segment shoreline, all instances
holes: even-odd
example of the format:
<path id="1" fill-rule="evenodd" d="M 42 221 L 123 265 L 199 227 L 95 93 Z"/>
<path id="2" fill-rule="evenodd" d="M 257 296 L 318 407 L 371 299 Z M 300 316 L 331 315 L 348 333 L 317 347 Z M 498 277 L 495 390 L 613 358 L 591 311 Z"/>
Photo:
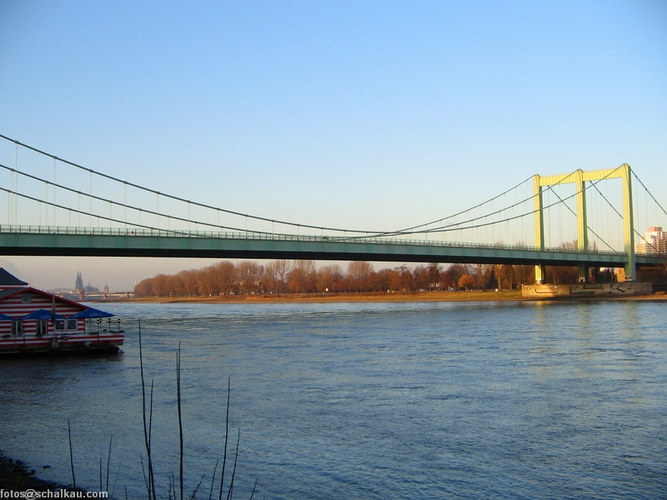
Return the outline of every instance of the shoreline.
<path id="1" fill-rule="evenodd" d="M 78 491 L 80 492 L 85 491 L 79 488 L 74 488 L 70 485 L 65 485 L 50 481 L 41 479 L 35 476 L 36 472 L 26 464 L 20 460 L 15 460 L 8 457 L 0 450 L 0 489 L 5 491 L 22 492 L 29 490 L 44 492 L 49 491 L 59 492 L 63 490 L 71 492 Z"/>
<path id="2" fill-rule="evenodd" d="M 215 303 L 244 304 L 289 303 L 350 303 L 434 302 L 472 302 L 495 301 L 575 301 L 579 300 L 632 301 L 667 301 L 667 294 L 659 292 L 650 295 L 620 296 L 555 297 L 523 297 L 521 291 L 476 291 L 393 293 L 374 292 L 342 293 L 264 295 L 247 295 L 204 297 L 152 297 L 125 299 L 116 302 L 143 303 Z"/>

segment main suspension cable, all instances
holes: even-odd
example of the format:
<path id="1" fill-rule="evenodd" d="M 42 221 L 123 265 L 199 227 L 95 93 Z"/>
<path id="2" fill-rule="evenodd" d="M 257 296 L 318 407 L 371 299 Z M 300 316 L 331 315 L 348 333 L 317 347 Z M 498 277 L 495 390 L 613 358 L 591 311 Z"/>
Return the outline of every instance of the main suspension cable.
<path id="1" fill-rule="evenodd" d="M 316 229 L 322 231 L 328 231 L 358 234 L 357 238 L 369 238 L 409 234 L 427 233 L 436 231 L 413 231 L 416 229 L 454 218 L 466 212 L 476 209 L 489 203 L 518 187 L 529 180 L 532 176 L 500 194 L 473 207 L 455 214 L 426 223 L 398 230 L 388 231 L 379 231 L 352 229 L 312 225 L 268 218 L 222 208 L 190 200 L 177 196 L 161 192 L 84 166 L 57 156 L 4 135 L 0 133 L 0 138 L 14 143 L 16 147 L 20 146 L 52 159 L 63 163 L 89 173 L 91 186 L 91 194 L 79 193 L 85 196 L 89 196 L 91 200 L 96 197 L 92 194 L 92 176 L 96 175 L 124 185 L 125 189 L 129 186 L 157 196 L 161 196 L 179 202 L 222 213 L 264 222 L 269 222 L 273 225 L 277 224 L 300 228 Z M 504 209 L 468 220 L 455 223 L 459 225 L 469 223 L 510 209 L 532 198 L 532 196 L 524 200 Z M 197 221 L 188 221 L 197 224 L 212 226 L 210 224 Z M 169 215 L 164 217 L 176 220 L 183 219 Z M 134 208 L 147 213 L 155 213 L 150 211 Z"/>

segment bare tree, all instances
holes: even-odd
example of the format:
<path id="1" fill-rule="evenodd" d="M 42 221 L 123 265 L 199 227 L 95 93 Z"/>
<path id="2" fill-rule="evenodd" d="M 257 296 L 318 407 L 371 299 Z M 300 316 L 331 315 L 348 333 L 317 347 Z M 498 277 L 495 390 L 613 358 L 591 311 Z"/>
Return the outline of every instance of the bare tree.
<path id="1" fill-rule="evenodd" d="M 373 265 L 365 261 L 354 261 L 349 263 L 348 268 L 348 274 L 351 286 L 357 291 L 367 290 L 368 286 L 367 279 L 373 271 Z"/>
<path id="2" fill-rule="evenodd" d="M 498 283 L 498 287 L 500 290 L 503 285 L 506 289 L 511 290 L 517 286 L 517 277 L 516 266 L 510 265 L 496 265 L 496 276 Z"/>
<path id="3" fill-rule="evenodd" d="M 396 271 L 389 269 L 382 269 L 376 273 L 373 273 L 371 285 L 373 290 L 378 291 L 389 291 L 392 287 L 392 276 Z"/>
<path id="4" fill-rule="evenodd" d="M 332 265 L 326 266 L 318 270 L 316 274 L 317 290 L 321 292 L 326 291 L 333 291 L 337 282 L 341 281 L 343 277 L 343 272 L 339 264 L 333 264 Z"/>
<path id="5" fill-rule="evenodd" d="M 486 288 L 484 275 L 483 268 L 482 264 L 477 263 L 475 267 L 475 273 L 477 288 L 481 290 L 483 290 Z"/>
<path id="6" fill-rule="evenodd" d="M 513 271 L 515 282 L 517 286 L 525 284 L 529 284 L 534 283 L 535 279 L 535 273 L 534 266 L 526 265 L 518 265 L 513 267 Z"/>
<path id="7" fill-rule="evenodd" d="M 153 283 L 152 278 L 148 278 L 141 281 L 135 285 L 134 290 L 134 295 L 137 297 L 148 297 L 153 295 Z"/>
<path id="8" fill-rule="evenodd" d="M 502 290 L 502 285 L 503 281 L 502 276 L 502 271 L 503 265 L 501 264 L 495 264 L 494 267 L 494 272 L 496 279 L 497 284 L 497 288 L 498 290 Z"/>
<path id="9" fill-rule="evenodd" d="M 301 261 L 295 261 L 293 268 L 289 273 L 288 278 L 288 286 L 290 291 L 296 293 L 306 293 L 316 291 L 316 275 L 314 263 L 310 260 L 303 260 Z"/>
<path id="10" fill-rule="evenodd" d="M 392 276 L 392 289 L 404 292 L 408 292 L 413 290 L 413 276 L 411 271 L 405 264 L 394 269 L 394 273 Z"/>
<path id="11" fill-rule="evenodd" d="M 199 271 L 196 276 L 197 280 L 197 288 L 203 296 L 209 296 L 218 295 L 220 292 L 216 286 L 214 276 L 211 270 L 212 266 L 208 267 L 200 270 Z"/>
<path id="12" fill-rule="evenodd" d="M 168 294 L 171 296 L 185 296 L 185 288 L 181 273 L 178 274 L 168 276 L 167 282 Z"/>
<path id="13" fill-rule="evenodd" d="M 243 261 L 236 266 L 236 273 L 240 289 L 245 295 L 260 291 L 261 279 L 263 268 L 254 262 L 252 261 Z"/>
<path id="14" fill-rule="evenodd" d="M 287 277 L 291 267 L 289 261 L 285 260 L 277 260 L 269 263 L 265 268 L 264 277 L 265 287 L 272 293 L 276 293 L 278 294 L 287 292 L 288 288 L 287 287 L 288 281 Z"/>
<path id="15" fill-rule="evenodd" d="M 179 272 L 183 285 L 184 295 L 195 296 L 199 295 L 199 291 L 197 285 L 197 273 L 200 271 L 194 270 L 187 270 Z"/>
<path id="16" fill-rule="evenodd" d="M 452 283 L 454 288 L 457 288 L 459 279 L 465 274 L 470 274 L 468 266 L 461 264 L 456 264 L 449 266 L 448 271 Z"/>
<path id="17" fill-rule="evenodd" d="M 415 290 L 426 290 L 429 286 L 430 279 L 429 278 L 429 273 L 428 269 L 424 266 L 419 265 L 412 272 L 413 279 L 413 283 L 412 285 Z"/>
<path id="18" fill-rule="evenodd" d="M 468 290 L 472 288 L 475 284 L 477 281 L 476 277 L 470 274 L 466 273 L 461 276 L 458 281 L 458 286 L 461 288 Z"/>
<path id="19" fill-rule="evenodd" d="M 432 263 L 427 266 L 428 275 L 429 289 L 438 288 L 440 285 L 440 266 L 436 263 Z"/>

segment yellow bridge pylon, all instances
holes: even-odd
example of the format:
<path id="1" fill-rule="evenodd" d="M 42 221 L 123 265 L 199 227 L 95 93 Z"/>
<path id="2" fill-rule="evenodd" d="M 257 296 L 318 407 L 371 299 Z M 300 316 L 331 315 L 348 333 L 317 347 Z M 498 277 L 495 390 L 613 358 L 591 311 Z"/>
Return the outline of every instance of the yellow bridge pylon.
<path id="1" fill-rule="evenodd" d="M 628 164 L 624 164 L 619 167 L 612 169 L 607 169 L 584 172 L 580 169 L 568 174 L 542 176 L 534 175 L 535 241 L 535 246 L 542 251 L 545 247 L 542 187 L 566 184 L 576 184 L 578 240 L 578 251 L 588 251 L 588 228 L 586 216 L 586 193 L 585 182 L 598 181 L 615 178 L 620 178 L 622 182 L 623 200 L 624 248 L 628 258 L 625 267 L 626 280 L 633 280 L 636 274 L 636 267 L 631 177 L 632 173 L 631 168 Z M 542 283 L 545 276 L 545 264 L 541 263 L 535 266 L 535 279 L 537 283 Z M 586 281 L 588 274 L 588 265 L 579 263 L 579 281 Z"/>

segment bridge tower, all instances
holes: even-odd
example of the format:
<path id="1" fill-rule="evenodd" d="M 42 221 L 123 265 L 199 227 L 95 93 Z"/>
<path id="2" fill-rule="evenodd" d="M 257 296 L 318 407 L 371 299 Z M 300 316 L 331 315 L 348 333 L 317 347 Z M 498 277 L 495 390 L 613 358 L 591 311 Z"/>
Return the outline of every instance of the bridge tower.
<path id="1" fill-rule="evenodd" d="M 535 240 L 535 245 L 539 250 L 544 250 L 544 226 L 542 189 L 546 186 L 569 184 L 576 184 L 578 238 L 577 242 L 578 250 L 584 252 L 588 250 L 588 230 L 586 214 L 586 195 L 585 182 L 598 181 L 614 178 L 620 178 L 622 182 L 623 200 L 624 246 L 627 257 L 625 268 L 626 281 L 634 279 L 636 272 L 633 211 L 631 177 L 632 173 L 631 168 L 627 163 L 617 168 L 585 172 L 580 169 L 569 174 L 546 176 L 534 175 Z M 536 283 L 542 283 L 545 276 L 545 263 L 538 263 L 535 267 L 535 277 Z M 588 265 L 584 263 L 579 263 L 579 282 L 585 282 L 588 277 Z"/>

